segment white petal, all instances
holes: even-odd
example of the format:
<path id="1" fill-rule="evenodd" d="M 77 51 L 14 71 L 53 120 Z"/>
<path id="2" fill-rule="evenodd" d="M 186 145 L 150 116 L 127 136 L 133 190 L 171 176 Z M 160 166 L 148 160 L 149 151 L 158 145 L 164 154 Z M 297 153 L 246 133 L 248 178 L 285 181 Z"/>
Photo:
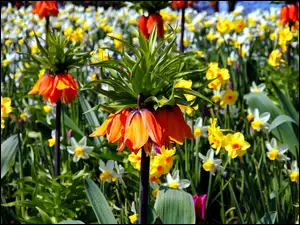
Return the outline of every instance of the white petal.
<path id="1" fill-rule="evenodd" d="M 106 166 L 109 171 L 112 172 L 114 168 L 114 164 L 115 164 L 113 160 L 108 160 Z"/>
<path id="2" fill-rule="evenodd" d="M 71 140 L 71 145 L 76 148 L 77 147 L 79 147 L 77 142 L 74 137 L 71 137 L 70 142 Z"/>
<path id="3" fill-rule="evenodd" d="M 272 138 L 271 140 L 271 144 L 272 148 L 276 148 L 277 150 L 277 142 L 275 138 Z"/>
<path id="4" fill-rule="evenodd" d="M 78 143 L 79 146 L 81 147 L 85 147 L 86 145 L 87 139 L 85 135 Z"/>
<path id="5" fill-rule="evenodd" d="M 90 146 L 86 146 L 85 148 L 84 146 L 84 150 L 85 152 L 89 152 L 93 151 L 94 147 Z"/>
<path id="6" fill-rule="evenodd" d="M 278 147 L 279 151 L 284 153 L 285 152 L 289 149 L 289 146 L 284 144 L 282 145 L 281 145 Z"/>
<path id="7" fill-rule="evenodd" d="M 203 119 L 200 117 L 196 120 L 195 125 L 196 128 L 201 128 L 203 123 Z"/>
<path id="8" fill-rule="evenodd" d="M 175 170 L 173 173 L 173 179 L 178 182 L 179 182 L 179 170 Z"/>
<path id="9" fill-rule="evenodd" d="M 268 151 L 272 151 L 273 148 L 269 142 L 266 142 L 266 146 L 268 150 Z"/>
<path id="10" fill-rule="evenodd" d="M 207 153 L 207 158 L 211 160 L 215 159 L 214 158 L 214 150 L 213 149 L 209 149 Z"/>
<path id="11" fill-rule="evenodd" d="M 80 157 L 79 157 L 75 155 L 74 155 L 73 159 L 73 163 L 74 161 L 75 163 L 79 161 L 80 159 Z"/>
<path id="12" fill-rule="evenodd" d="M 206 159 L 207 161 L 206 156 L 203 155 L 199 152 L 198 154 L 200 158 L 204 161 L 206 161 Z"/>
<path id="13" fill-rule="evenodd" d="M 254 116 L 255 120 L 259 119 L 259 111 L 256 107 L 256 109 L 254 109 Z"/>
<path id="14" fill-rule="evenodd" d="M 190 186 L 190 181 L 186 179 L 182 179 L 184 180 L 180 180 L 179 185 L 179 189 L 181 189 L 186 188 Z"/>
<path id="15" fill-rule="evenodd" d="M 204 126 L 203 128 L 202 126 L 202 132 L 201 136 L 206 137 L 208 137 L 208 126 Z"/>
<path id="16" fill-rule="evenodd" d="M 99 168 L 103 173 L 106 169 L 106 167 L 104 162 L 100 159 L 99 162 Z"/>
<path id="17" fill-rule="evenodd" d="M 87 159 L 89 158 L 89 155 L 86 153 L 84 153 L 84 155 L 80 158 Z"/>
<path id="18" fill-rule="evenodd" d="M 70 154 L 74 154 L 74 148 L 70 146 L 67 146 L 67 150 Z"/>
<path id="19" fill-rule="evenodd" d="M 266 85 L 263 83 L 262 83 L 258 85 L 258 89 L 261 91 L 263 91 L 265 89 Z"/>
<path id="20" fill-rule="evenodd" d="M 260 115 L 261 122 L 264 124 L 265 123 L 270 119 L 270 113 L 268 112 L 264 112 L 264 113 Z"/>
<path id="21" fill-rule="evenodd" d="M 166 177 L 167 181 L 168 184 L 172 183 L 174 181 L 170 173 L 168 173 Z"/>

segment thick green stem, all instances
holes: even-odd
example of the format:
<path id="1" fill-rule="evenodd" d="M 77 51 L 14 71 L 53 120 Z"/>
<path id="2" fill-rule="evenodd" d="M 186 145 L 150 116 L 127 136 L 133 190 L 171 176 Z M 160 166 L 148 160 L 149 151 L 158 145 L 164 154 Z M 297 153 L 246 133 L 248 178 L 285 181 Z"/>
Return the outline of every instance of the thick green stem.
<path id="1" fill-rule="evenodd" d="M 185 16 L 185 4 L 182 8 L 181 23 L 181 34 L 180 47 L 180 51 L 183 52 L 184 52 L 184 43 L 183 45 L 184 41 L 184 32 Z"/>
<path id="2" fill-rule="evenodd" d="M 148 200 L 148 194 L 149 178 L 150 160 L 150 156 L 147 156 L 145 151 L 146 150 L 142 149 L 141 163 L 140 178 L 139 198 L 139 204 L 138 223 L 141 224 L 147 224 L 147 218 Z"/>

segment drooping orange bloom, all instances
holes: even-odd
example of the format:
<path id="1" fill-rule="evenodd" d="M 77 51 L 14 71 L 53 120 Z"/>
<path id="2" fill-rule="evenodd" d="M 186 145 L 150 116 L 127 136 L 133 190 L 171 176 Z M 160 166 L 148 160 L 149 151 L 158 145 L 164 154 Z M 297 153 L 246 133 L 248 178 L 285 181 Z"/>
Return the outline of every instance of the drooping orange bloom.
<path id="1" fill-rule="evenodd" d="M 36 94 L 38 93 L 43 96 L 43 97 L 45 101 L 49 100 L 50 102 L 55 103 L 59 100 L 63 103 L 67 104 L 72 102 L 74 98 L 74 97 L 78 96 L 77 92 L 78 88 L 79 88 L 77 83 L 74 79 L 71 74 L 67 73 L 68 74 L 58 74 L 54 76 L 47 74 L 43 75 L 36 83 L 28 94 Z"/>
<path id="2" fill-rule="evenodd" d="M 171 148 L 170 145 L 171 144 L 175 142 L 181 145 L 183 144 L 184 138 L 189 138 L 193 139 L 194 137 L 191 131 L 191 129 L 187 124 L 184 119 L 182 113 L 177 105 L 171 107 L 169 106 L 161 108 L 154 112 L 155 117 L 160 126 L 161 126 L 163 134 L 163 139 L 167 148 Z"/>
<path id="3" fill-rule="evenodd" d="M 154 26 L 156 22 L 157 29 L 157 33 L 159 37 L 164 37 L 163 20 L 162 16 L 158 14 L 155 13 L 150 15 L 147 17 L 143 16 L 139 17 L 138 25 L 146 39 L 148 39 L 154 27 Z"/>
<path id="4" fill-rule="evenodd" d="M 153 143 L 160 147 L 162 146 L 162 131 L 153 114 L 147 109 L 135 110 L 124 109 L 119 112 L 115 114 L 110 114 L 101 126 L 96 129 L 93 133 L 88 136 L 92 137 L 99 136 L 103 136 L 106 134 L 107 139 L 109 144 L 110 143 L 118 141 L 118 151 L 122 151 L 127 144 L 128 148 L 136 154 L 142 146 L 147 153 L 151 147 Z"/>
<path id="5" fill-rule="evenodd" d="M 109 144 L 113 142 L 118 141 L 118 151 L 122 151 L 123 150 L 125 146 L 123 142 L 124 138 L 125 126 L 127 117 L 129 113 L 129 109 L 125 109 L 115 114 L 110 114 L 108 117 L 101 126 L 96 129 L 93 133 L 88 136 L 92 137 L 99 136 L 103 136 L 106 134 L 107 139 Z"/>
<path id="6" fill-rule="evenodd" d="M 156 22 L 157 29 L 157 33 L 159 37 L 164 37 L 163 20 L 162 16 L 158 14 L 151 14 L 148 19 L 147 24 L 147 28 L 149 36 L 150 35 L 154 27 L 154 26 Z"/>
<path id="7" fill-rule="evenodd" d="M 149 37 L 149 36 L 147 28 L 147 17 L 146 17 L 143 15 L 139 17 L 138 22 L 138 26 L 142 32 L 146 39 L 150 38 Z"/>
<path id="8" fill-rule="evenodd" d="M 171 7 L 174 9 L 182 8 L 185 4 L 185 1 L 172 1 Z"/>
<path id="9" fill-rule="evenodd" d="M 38 1 L 36 5 L 34 6 L 33 11 L 34 14 L 38 14 L 41 18 L 43 18 L 47 16 L 57 16 L 59 12 L 58 10 L 58 6 L 56 1 Z"/>
<path id="10" fill-rule="evenodd" d="M 291 4 L 289 7 L 289 17 L 290 21 L 294 24 L 298 19 L 299 21 L 299 4 Z"/>
<path id="11" fill-rule="evenodd" d="M 162 130 L 160 126 L 157 122 L 153 114 L 149 110 L 145 109 L 135 110 L 130 112 L 127 118 L 126 122 L 126 126 L 124 139 L 124 143 L 126 143 L 129 149 L 136 153 L 137 153 L 140 148 L 144 147 L 144 149 L 147 153 L 151 147 L 153 143 L 160 147 L 162 146 Z"/>
<path id="12" fill-rule="evenodd" d="M 284 6 L 281 8 L 280 17 L 280 22 L 284 24 L 289 24 L 289 23 L 293 25 L 299 18 L 299 4 L 292 4 L 288 6 Z"/>

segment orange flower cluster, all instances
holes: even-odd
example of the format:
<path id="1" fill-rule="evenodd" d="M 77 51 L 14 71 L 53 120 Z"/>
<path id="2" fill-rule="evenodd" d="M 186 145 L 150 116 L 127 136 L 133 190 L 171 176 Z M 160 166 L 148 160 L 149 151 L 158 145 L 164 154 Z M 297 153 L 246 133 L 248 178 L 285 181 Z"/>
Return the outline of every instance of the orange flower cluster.
<path id="1" fill-rule="evenodd" d="M 58 10 L 58 6 L 56 1 L 38 1 L 36 5 L 34 6 L 33 11 L 34 14 L 38 14 L 41 18 L 43 18 L 47 16 L 57 16 L 59 12 Z"/>
<path id="2" fill-rule="evenodd" d="M 181 7 L 188 6 L 193 7 L 193 3 L 194 4 L 198 3 L 198 1 L 172 1 L 171 7 L 174 9 L 183 8 Z"/>
<path id="3" fill-rule="evenodd" d="M 152 14 L 147 17 L 146 17 L 143 15 L 139 17 L 138 22 L 138 26 L 142 32 L 146 39 L 148 39 L 154 27 L 154 26 L 156 22 L 157 29 L 157 33 L 159 37 L 164 37 L 163 20 L 162 16 L 158 14 L 154 13 L 156 14 Z"/>
<path id="4" fill-rule="evenodd" d="M 153 143 L 154 144 L 160 147 L 165 146 L 170 149 L 173 143 L 183 144 L 184 138 L 194 138 L 190 128 L 185 122 L 179 107 L 176 105 L 174 106 L 168 106 L 159 109 L 153 113 L 147 109 L 135 109 L 131 110 L 127 109 L 122 110 L 115 114 L 110 114 L 103 124 L 94 131 L 90 136 L 91 137 L 106 135 L 109 144 L 110 143 L 118 141 L 118 151 L 122 151 L 125 147 L 125 145 L 136 154 L 142 147 L 148 154 L 151 149 Z"/>
<path id="5" fill-rule="evenodd" d="M 299 4 L 289 4 L 291 5 L 283 6 L 281 9 L 280 18 L 280 22 L 284 24 L 289 24 L 289 23 L 293 25 L 298 19 L 299 21 Z"/>
<path id="6" fill-rule="evenodd" d="M 72 102 L 74 98 L 74 97 L 78 96 L 77 91 L 78 87 L 79 88 L 77 83 L 69 72 L 66 74 L 58 74 L 54 76 L 48 74 L 42 75 L 39 79 L 35 84 L 32 89 L 28 94 L 36 94 L 38 93 L 43 96 L 43 97 L 45 101 L 49 100 L 50 102 L 55 103 L 59 100 L 63 103 L 67 104 Z"/>

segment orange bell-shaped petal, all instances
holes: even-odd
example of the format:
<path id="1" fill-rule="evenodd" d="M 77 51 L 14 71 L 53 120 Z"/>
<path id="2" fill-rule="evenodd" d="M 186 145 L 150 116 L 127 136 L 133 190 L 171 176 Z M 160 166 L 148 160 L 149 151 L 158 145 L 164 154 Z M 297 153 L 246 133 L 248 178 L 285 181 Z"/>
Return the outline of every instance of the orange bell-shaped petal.
<path id="1" fill-rule="evenodd" d="M 108 128 L 111 124 L 112 121 L 115 116 L 115 114 L 110 114 L 108 117 L 101 126 L 97 128 L 94 132 L 89 135 L 89 137 L 102 136 L 104 136 L 106 133 Z"/>
<path id="2" fill-rule="evenodd" d="M 38 78 L 40 79 L 35 83 L 33 87 L 28 93 L 29 95 L 38 93 L 40 88 L 41 82 L 41 81 L 43 77 L 40 77 L 42 78 Z"/>
<path id="3" fill-rule="evenodd" d="M 121 139 L 123 139 L 125 130 L 125 125 L 128 113 L 129 113 L 129 109 L 125 109 L 116 114 L 112 121 L 111 125 L 108 129 L 107 135 L 108 143 L 116 142 L 117 141 Z"/>
<path id="4" fill-rule="evenodd" d="M 36 5 L 33 8 L 33 12 L 34 14 L 38 14 L 41 18 L 48 16 L 57 16 L 59 12 L 58 10 L 58 6 L 56 1 L 38 1 Z"/>
<path id="5" fill-rule="evenodd" d="M 172 107 L 165 107 L 160 109 L 156 111 L 155 116 L 155 117 L 157 121 L 160 125 L 163 131 L 163 137 L 167 145 L 170 141 L 173 141 L 179 144 L 183 144 L 184 138 L 194 138 L 190 128 L 186 123 L 181 112 L 179 107 L 176 105 Z"/>
<path id="6" fill-rule="evenodd" d="M 159 146 L 159 147 L 163 145 L 162 132 L 162 130 L 160 126 L 157 122 L 154 116 L 150 111 L 146 109 L 144 109 L 140 110 L 144 124 L 145 127 L 149 136 L 154 143 Z"/>
<path id="7" fill-rule="evenodd" d="M 149 37 L 149 35 L 147 29 L 147 17 L 146 17 L 143 15 L 139 17 L 138 22 L 138 26 L 142 32 L 145 38 L 148 39 Z"/>
<path id="8" fill-rule="evenodd" d="M 171 7 L 174 9 L 181 8 L 185 5 L 185 1 L 172 1 Z"/>
<path id="9" fill-rule="evenodd" d="M 148 140 L 149 136 L 145 127 L 144 124 L 141 113 L 138 111 L 134 111 L 136 112 L 130 112 L 131 116 L 132 114 L 131 121 L 129 115 L 127 118 L 126 124 L 129 124 L 125 131 L 125 136 L 124 140 L 125 142 L 131 150 L 138 150 L 144 146 Z M 130 121 L 129 122 L 128 121 L 128 117 Z"/>
<path id="10" fill-rule="evenodd" d="M 283 6 L 282 8 L 281 6 L 280 18 L 280 22 L 284 24 L 287 24 L 289 21 L 289 10 L 288 6 Z"/>
<path id="11" fill-rule="evenodd" d="M 299 4 L 291 4 L 289 7 L 288 14 L 289 14 L 288 16 L 291 22 L 294 23 L 299 19 Z"/>
<path id="12" fill-rule="evenodd" d="M 149 35 L 150 35 L 154 27 L 154 26 L 156 22 L 157 32 L 158 36 L 160 37 L 164 37 L 163 20 L 162 16 L 158 14 L 151 14 L 148 19 L 147 22 L 147 30 Z"/>

